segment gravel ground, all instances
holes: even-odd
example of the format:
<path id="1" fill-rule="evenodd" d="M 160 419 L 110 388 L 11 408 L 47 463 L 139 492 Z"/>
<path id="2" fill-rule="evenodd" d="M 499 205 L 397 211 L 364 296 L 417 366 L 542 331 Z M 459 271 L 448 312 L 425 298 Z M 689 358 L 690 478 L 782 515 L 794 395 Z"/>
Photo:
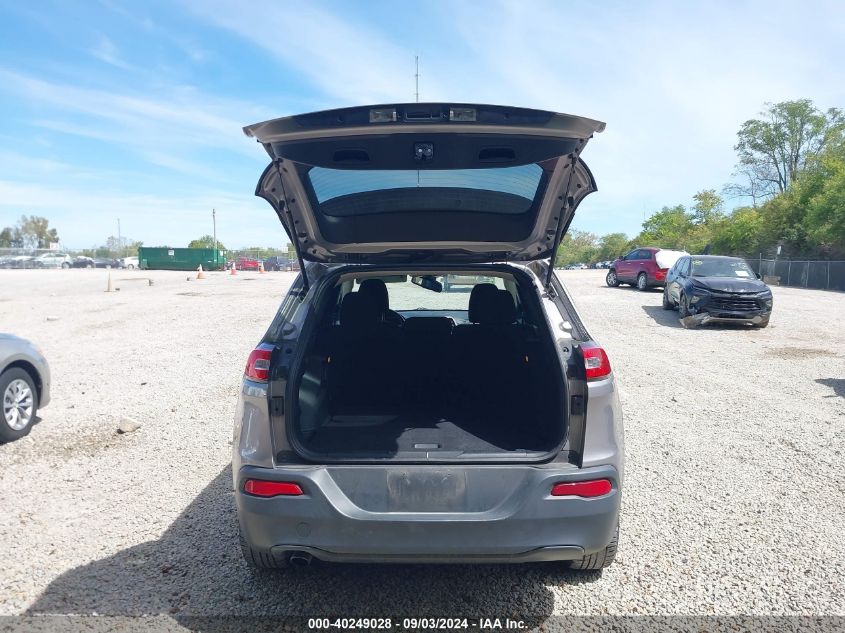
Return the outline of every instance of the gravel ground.
<path id="1" fill-rule="evenodd" d="M 843 443 L 845 436 L 845 294 L 775 287 L 775 313 L 767 330 L 714 326 L 688 331 L 660 307 L 661 293 L 604 287 L 602 270 L 560 272 L 591 332 L 607 349 L 619 383 L 626 420 L 627 475 L 623 506 L 621 551 L 616 563 L 603 573 L 575 574 L 555 566 L 326 566 L 268 575 L 251 576 L 238 552 L 229 467 L 232 417 L 244 361 L 270 320 L 293 277 L 291 273 L 207 273 L 208 279 L 185 281 L 189 273 L 111 271 L 118 292 L 106 293 L 106 271 L 0 271 L 0 329 L 30 338 L 42 347 L 53 369 L 53 400 L 28 438 L 0 448 L 0 615 L 55 614 L 163 615 L 165 620 L 185 615 L 517 615 L 542 621 L 554 614 L 742 614 L 845 615 L 845 569 Z M 120 435 L 115 430 L 127 416 L 141 424 L 137 431 Z"/>

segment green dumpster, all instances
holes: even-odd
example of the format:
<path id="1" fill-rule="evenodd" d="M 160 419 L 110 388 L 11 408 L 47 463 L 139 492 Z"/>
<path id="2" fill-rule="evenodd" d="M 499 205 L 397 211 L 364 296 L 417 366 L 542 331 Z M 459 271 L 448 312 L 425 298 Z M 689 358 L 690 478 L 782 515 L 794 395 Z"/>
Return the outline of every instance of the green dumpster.
<path id="1" fill-rule="evenodd" d="M 218 249 L 175 248 L 159 247 L 141 247 L 138 251 L 139 265 L 140 269 L 155 270 L 196 270 L 201 264 L 204 270 L 224 270 L 226 265 L 225 251 Z"/>

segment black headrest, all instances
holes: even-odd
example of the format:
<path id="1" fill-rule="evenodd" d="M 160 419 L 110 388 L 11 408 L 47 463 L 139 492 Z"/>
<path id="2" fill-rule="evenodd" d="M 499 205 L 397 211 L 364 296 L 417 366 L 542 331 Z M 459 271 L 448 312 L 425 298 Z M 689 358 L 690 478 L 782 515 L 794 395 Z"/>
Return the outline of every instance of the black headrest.
<path id="1" fill-rule="evenodd" d="M 491 293 L 487 291 L 483 291 L 476 303 L 475 309 L 470 318 L 472 322 L 480 324 L 496 324 L 501 325 L 514 323 L 516 319 L 516 306 L 513 297 L 509 291 L 494 288 L 495 292 Z"/>
<path id="2" fill-rule="evenodd" d="M 479 316 L 490 311 L 490 304 L 495 301 L 494 297 L 498 291 L 495 285 L 491 283 L 482 283 L 474 286 L 471 292 L 468 309 L 468 317 L 471 322 L 476 323 L 480 322 Z"/>
<path id="3" fill-rule="evenodd" d="M 346 294 L 342 301 L 340 311 L 340 324 L 344 327 L 363 327 L 370 326 L 380 321 L 381 313 L 379 306 L 374 302 L 370 296 L 356 292 Z"/>
<path id="4" fill-rule="evenodd" d="M 389 308 L 389 298 L 386 284 L 383 280 L 376 278 L 368 278 L 361 282 L 358 292 L 369 296 L 375 303 L 381 311 L 387 311 Z"/>

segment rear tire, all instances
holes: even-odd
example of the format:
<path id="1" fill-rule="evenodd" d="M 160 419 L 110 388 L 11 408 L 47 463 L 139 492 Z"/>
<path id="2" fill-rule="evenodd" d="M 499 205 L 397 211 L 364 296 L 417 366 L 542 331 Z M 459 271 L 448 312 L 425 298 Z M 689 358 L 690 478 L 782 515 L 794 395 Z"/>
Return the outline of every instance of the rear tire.
<path id="1" fill-rule="evenodd" d="M 620 284 L 617 274 L 615 270 L 610 269 L 606 276 L 606 282 L 607 286 L 612 287 L 618 287 Z"/>
<path id="2" fill-rule="evenodd" d="M 645 291 L 648 289 L 647 276 L 645 272 L 641 272 L 637 277 L 636 285 L 637 289 L 641 291 Z"/>
<path id="3" fill-rule="evenodd" d="M 664 288 L 664 291 L 662 297 L 662 308 L 665 310 L 673 310 L 675 306 L 672 303 L 668 296 L 668 288 Z"/>
<path id="4" fill-rule="evenodd" d="M 250 546 L 245 539 L 242 534 L 239 534 L 240 547 L 244 558 L 248 566 L 255 570 L 276 570 L 288 568 L 289 564 L 287 559 L 273 554 L 272 552 L 255 549 Z"/>
<path id="5" fill-rule="evenodd" d="M 13 367 L 0 374 L 0 443 L 10 442 L 21 438 L 29 433 L 36 418 L 38 406 L 38 394 L 33 380 L 29 373 L 20 367 Z M 21 393 L 21 388 L 25 392 L 28 387 L 28 395 L 29 407 L 26 407 L 26 400 L 22 401 L 15 396 Z M 26 409 L 29 408 L 28 417 L 21 417 L 20 412 L 16 415 L 12 412 L 15 408 L 19 411 L 23 410 L 26 416 Z M 8 405 L 12 418 L 11 422 L 6 416 Z M 13 406 L 17 402 L 24 406 L 19 408 Z"/>
<path id="6" fill-rule="evenodd" d="M 619 525 L 617 524 L 616 530 L 612 539 L 606 548 L 600 551 L 571 562 L 570 568 L 574 570 L 585 571 L 591 571 L 600 570 L 609 567 L 614 561 L 618 549 Z"/>
<path id="7" fill-rule="evenodd" d="M 63 262 L 61 266 L 62 269 L 68 269 L 70 268 L 70 264 L 66 262 Z"/>

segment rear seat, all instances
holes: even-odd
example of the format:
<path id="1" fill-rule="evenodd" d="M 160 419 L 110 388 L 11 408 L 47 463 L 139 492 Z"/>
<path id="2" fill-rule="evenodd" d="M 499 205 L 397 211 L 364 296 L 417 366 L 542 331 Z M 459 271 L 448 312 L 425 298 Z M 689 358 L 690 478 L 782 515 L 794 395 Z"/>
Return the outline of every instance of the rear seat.
<path id="1" fill-rule="evenodd" d="M 470 297 L 468 317 L 471 323 L 457 326 L 454 331 L 454 367 L 456 374 L 456 383 L 470 402 L 484 403 L 494 409 L 502 406 L 511 395 L 517 395 L 522 390 L 526 373 L 527 353 L 527 329 L 516 323 L 516 306 L 512 295 L 506 290 L 499 289 L 492 284 L 484 283 L 475 286 Z"/>
<path id="2" fill-rule="evenodd" d="M 412 317 L 405 320 L 403 328 L 402 363 L 397 369 L 403 376 L 405 384 L 404 390 L 406 398 L 409 402 L 437 407 L 443 402 L 444 390 L 449 389 L 447 369 L 451 358 L 453 320 L 447 317 Z"/>
<path id="3" fill-rule="evenodd" d="M 354 292 L 344 296 L 340 308 L 340 325 L 332 333 L 328 354 L 327 380 L 332 396 L 332 406 L 334 411 L 377 406 L 381 408 L 394 406 L 400 399 L 398 392 L 399 385 L 396 367 L 399 357 L 399 329 L 382 321 L 381 305 L 366 293 Z"/>

